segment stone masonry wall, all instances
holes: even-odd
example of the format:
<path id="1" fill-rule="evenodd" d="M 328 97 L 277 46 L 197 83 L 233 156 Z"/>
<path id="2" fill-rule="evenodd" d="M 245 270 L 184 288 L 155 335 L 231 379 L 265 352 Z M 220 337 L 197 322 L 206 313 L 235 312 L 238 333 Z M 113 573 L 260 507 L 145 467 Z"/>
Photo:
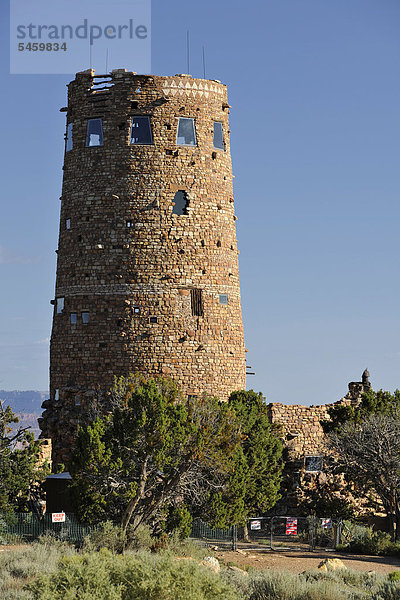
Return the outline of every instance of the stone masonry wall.
<path id="1" fill-rule="evenodd" d="M 67 124 L 73 124 L 73 148 L 65 153 L 54 314 L 50 355 L 50 399 L 44 403 L 45 410 L 40 423 L 44 436 L 53 440 L 53 461 L 67 462 L 77 425 L 94 395 L 111 387 L 114 377 L 135 372 L 173 377 L 186 395 L 211 394 L 226 400 L 232 390 L 245 388 L 245 353 L 242 322 L 229 134 L 227 90 L 220 82 L 196 79 L 186 74 L 173 77 L 143 76 L 117 69 L 109 76 L 95 78 L 94 71 L 79 72 L 68 87 Z M 129 145 L 131 116 L 150 116 L 154 143 L 147 145 Z M 197 146 L 177 145 L 178 117 L 194 118 Z M 85 147 L 88 119 L 102 118 L 104 145 Z M 176 191 L 186 191 L 188 202 L 186 215 L 173 214 L 173 202 Z M 226 150 L 213 147 L 213 121 L 222 123 Z M 203 315 L 194 314 L 192 289 L 202 296 Z M 57 302 L 64 301 L 63 312 L 57 312 Z M 227 304 L 221 303 L 220 295 L 228 297 Z M 83 322 L 83 313 L 88 313 L 87 323 Z M 76 323 L 71 323 L 71 313 L 76 316 Z"/>
<path id="2" fill-rule="evenodd" d="M 369 381 L 360 382 L 351 382 L 348 387 L 349 391 L 345 396 L 335 403 L 317 406 L 285 405 L 278 403 L 268 404 L 269 416 L 272 423 L 277 423 L 281 425 L 281 435 L 284 445 L 284 461 L 283 482 L 281 492 L 282 498 L 272 511 L 278 514 L 299 514 L 302 510 L 302 504 L 308 495 L 308 490 L 312 489 L 318 480 L 323 481 L 325 477 L 323 470 L 323 460 L 328 451 L 324 432 L 320 421 L 329 419 L 328 409 L 334 405 L 343 404 L 358 404 L 361 399 L 361 395 L 371 387 Z M 306 470 L 306 463 L 307 457 L 322 457 L 322 469 L 314 472 Z"/>

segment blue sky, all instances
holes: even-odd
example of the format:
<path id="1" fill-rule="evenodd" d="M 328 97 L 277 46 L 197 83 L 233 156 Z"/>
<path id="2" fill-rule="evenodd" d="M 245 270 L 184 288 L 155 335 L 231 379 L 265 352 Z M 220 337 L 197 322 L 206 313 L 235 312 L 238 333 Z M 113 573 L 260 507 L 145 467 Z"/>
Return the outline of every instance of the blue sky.
<path id="1" fill-rule="evenodd" d="M 257 375 L 248 378 L 249 387 L 262 391 L 270 402 L 317 404 L 338 400 L 346 391 L 348 381 L 359 379 L 364 368 L 369 367 L 373 387 L 393 390 L 400 386 L 399 301 L 400 296 L 398 234 L 399 223 L 400 57 L 400 3 L 396 0 L 251 0 L 245 3 L 229 0 L 195 2 L 152 0 L 152 72 L 163 75 L 186 72 L 186 30 L 191 33 L 191 75 L 202 76 L 201 48 L 206 46 L 207 76 L 228 84 L 231 109 L 231 135 L 244 324 L 248 361 Z M 48 350 L 52 313 L 49 301 L 54 296 L 55 266 L 64 143 L 65 115 L 58 110 L 65 105 L 68 75 L 9 75 L 8 6 L 2 0 L 0 29 L 1 107 L 0 113 L 2 198 L 0 205 L 0 389 L 46 389 L 48 385 Z"/>

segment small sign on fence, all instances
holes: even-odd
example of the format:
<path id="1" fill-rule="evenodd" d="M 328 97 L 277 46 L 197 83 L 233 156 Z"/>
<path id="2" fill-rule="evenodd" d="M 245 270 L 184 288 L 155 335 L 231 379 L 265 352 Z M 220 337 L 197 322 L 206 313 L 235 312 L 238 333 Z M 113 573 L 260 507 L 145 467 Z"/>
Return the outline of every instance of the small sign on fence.
<path id="1" fill-rule="evenodd" d="M 251 520 L 250 523 L 250 529 L 253 530 L 261 530 L 261 521 L 259 520 Z"/>
<path id="2" fill-rule="evenodd" d="M 331 529 L 333 525 L 332 521 L 333 520 L 329 518 L 327 519 L 321 519 L 322 523 L 323 530 L 324 529 Z"/>
<path id="3" fill-rule="evenodd" d="M 65 522 L 66 518 L 66 516 L 64 512 L 60 513 L 52 513 L 52 523 L 58 523 Z"/>
<path id="4" fill-rule="evenodd" d="M 289 517 L 286 520 L 286 535 L 296 535 L 297 533 L 297 518 L 293 518 Z"/>

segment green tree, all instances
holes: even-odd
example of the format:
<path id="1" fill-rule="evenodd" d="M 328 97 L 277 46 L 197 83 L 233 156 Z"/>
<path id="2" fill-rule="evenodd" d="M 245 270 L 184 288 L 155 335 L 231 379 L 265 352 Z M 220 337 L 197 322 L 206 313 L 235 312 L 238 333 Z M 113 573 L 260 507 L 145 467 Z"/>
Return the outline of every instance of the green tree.
<path id="1" fill-rule="evenodd" d="M 392 537 L 400 537 L 400 446 L 398 433 L 400 426 L 400 391 L 396 390 L 393 394 L 382 390 L 377 391 L 369 390 L 362 395 L 359 405 L 346 405 L 336 404 L 328 409 L 329 418 L 321 423 L 328 434 L 328 443 L 332 453 L 330 471 L 337 480 L 339 474 L 343 474 L 349 490 L 375 505 L 378 497 L 390 520 Z"/>
<path id="2" fill-rule="evenodd" d="M 5 406 L 0 400 L 0 513 L 24 511 L 32 508 L 34 497 L 33 486 L 43 478 L 46 473 L 45 467 L 38 467 L 37 463 L 39 451 L 39 445 L 34 441 L 34 437 L 27 427 L 14 427 L 19 422 L 18 418 L 12 411 L 10 406 Z"/>
<path id="3" fill-rule="evenodd" d="M 321 422 L 325 432 L 328 433 L 339 430 L 345 422 L 360 423 L 368 416 L 375 413 L 390 414 L 395 411 L 400 407 L 400 391 L 396 389 L 393 394 L 387 391 L 379 390 L 377 391 L 369 390 L 362 395 L 360 404 L 352 405 L 346 405 L 338 403 L 333 405 L 328 409 L 329 419 L 325 420 Z"/>
<path id="4" fill-rule="evenodd" d="M 119 518 L 124 529 L 131 523 L 134 530 L 142 523 L 154 524 L 160 521 L 172 505 L 179 505 L 183 498 L 188 498 L 191 503 L 207 494 L 210 486 L 221 487 L 232 465 L 233 455 L 240 441 L 239 425 L 231 406 L 211 398 L 184 399 L 173 382 L 160 379 L 151 379 L 146 382 L 132 377 L 128 379 L 121 378 L 117 381 L 112 394 L 116 402 L 112 413 L 102 418 L 98 417 L 92 425 L 82 428 L 78 432 L 75 451 L 70 464 L 70 471 L 73 478 L 72 491 L 78 514 L 81 518 L 91 522 L 99 521 L 105 518 Z"/>
<path id="5" fill-rule="evenodd" d="M 357 486 L 358 492 L 367 495 L 373 490 L 381 502 L 389 518 L 391 529 L 392 538 L 400 539 L 400 438 L 399 434 L 400 424 L 400 407 L 396 410 L 372 412 L 366 415 L 360 422 L 348 421 L 329 435 L 329 445 L 335 456 L 334 470 L 338 473 L 343 473 L 348 481 Z"/>
<path id="6" fill-rule="evenodd" d="M 248 517 L 259 515 L 273 506 L 280 497 L 279 492 L 282 476 L 282 443 L 279 437 L 280 428 L 270 423 L 268 409 L 262 394 L 251 391 L 238 391 L 231 394 L 228 403 L 229 408 L 233 410 L 240 424 L 242 437 L 241 445 L 237 449 L 234 456 L 235 462 L 224 489 L 215 494 L 212 503 L 215 523 L 221 526 L 235 523 L 245 525 Z"/>

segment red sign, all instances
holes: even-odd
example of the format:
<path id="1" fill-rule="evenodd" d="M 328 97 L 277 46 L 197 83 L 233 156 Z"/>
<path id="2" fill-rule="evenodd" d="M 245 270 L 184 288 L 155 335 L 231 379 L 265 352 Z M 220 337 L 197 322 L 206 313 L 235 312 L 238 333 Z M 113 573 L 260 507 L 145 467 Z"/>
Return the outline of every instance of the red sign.
<path id="1" fill-rule="evenodd" d="M 52 513 L 52 523 L 56 523 L 65 522 L 65 513 L 61 512 L 63 513 Z"/>
<path id="2" fill-rule="evenodd" d="M 286 521 L 286 535 L 296 535 L 297 533 L 297 519 L 295 518 L 287 518 Z"/>

